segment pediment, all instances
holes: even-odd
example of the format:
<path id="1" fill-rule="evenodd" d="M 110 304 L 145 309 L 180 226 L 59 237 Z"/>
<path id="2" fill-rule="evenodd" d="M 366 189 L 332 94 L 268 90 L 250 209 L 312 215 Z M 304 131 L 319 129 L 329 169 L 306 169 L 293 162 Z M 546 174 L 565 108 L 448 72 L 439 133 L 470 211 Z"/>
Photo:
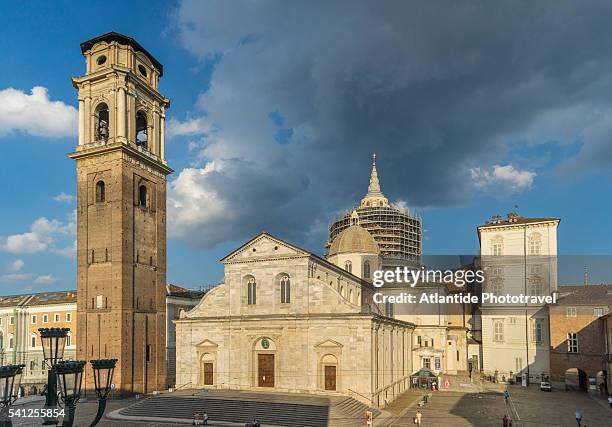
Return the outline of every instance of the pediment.
<path id="1" fill-rule="evenodd" d="M 323 341 L 316 345 L 315 344 L 315 348 L 327 348 L 325 349 L 334 348 L 342 348 L 343 346 L 342 344 L 336 341 L 331 339 L 328 339 Z"/>
<path id="2" fill-rule="evenodd" d="M 203 340 L 203 341 L 196 345 L 197 348 L 209 349 L 218 347 L 218 344 L 208 339 Z"/>
<path id="3" fill-rule="evenodd" d="M 308 256 L 310 253 L 300 248 L 275 237 L 267 233 L 262 233 L 247 242 L 221 260 L 223 262 L 236 262 L 260 259 L 281 257 L 302 256 Z"/>

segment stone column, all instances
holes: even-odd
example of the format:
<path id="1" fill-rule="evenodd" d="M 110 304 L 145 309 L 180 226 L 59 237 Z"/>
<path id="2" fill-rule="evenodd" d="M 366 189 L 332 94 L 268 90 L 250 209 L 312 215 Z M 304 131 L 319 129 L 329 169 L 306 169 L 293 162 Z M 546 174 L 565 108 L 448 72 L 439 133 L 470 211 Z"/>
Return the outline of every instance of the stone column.
<path id="1" fill-rule="evenodd" d="M 118 101 L 117 106 L 118 104 L 117 119 L 117 137 L 126 137 L 126 98 L 125 89 L 121 86 L 118 91 Z"/>
<path id="2" fill-rule="evenodd" d="M 79 102 L 78 121 L 78 145 L 84 145 L 85 143 L 85 103 L 83 99 L 79 99 L 78 104 Z"/>
<path id="3" fill-rule="evenodd" d="M 165 113 L 162 109 L 162 113 L 160 119 L 160 151 L 159 155 L 162 160 L 165 159 Z"/>

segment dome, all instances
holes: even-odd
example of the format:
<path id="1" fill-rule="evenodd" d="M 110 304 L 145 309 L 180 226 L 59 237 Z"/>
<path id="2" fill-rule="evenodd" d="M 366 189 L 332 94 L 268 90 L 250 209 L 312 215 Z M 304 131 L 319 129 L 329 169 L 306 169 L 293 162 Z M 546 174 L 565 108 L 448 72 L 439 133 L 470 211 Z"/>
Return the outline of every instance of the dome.
<path id="1" fill-rule="evenodd" d="M 359 226 L 353 225 L 342 231 L 331 243 L 329 251 L 329 256 L 344 253 L 358 253 L 379 254 L 379 248 L 376 242 L 369 232 L 366 229 Z"/>

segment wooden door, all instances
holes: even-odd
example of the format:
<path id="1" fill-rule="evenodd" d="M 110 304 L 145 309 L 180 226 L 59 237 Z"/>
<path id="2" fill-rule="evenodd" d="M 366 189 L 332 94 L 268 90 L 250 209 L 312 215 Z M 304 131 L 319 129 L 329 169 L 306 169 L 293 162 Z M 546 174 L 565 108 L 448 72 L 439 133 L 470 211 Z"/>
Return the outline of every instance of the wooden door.
<path id="1" fill-rule="evenodd" d="M 258 387 L 274 387 L 274 354 L 258 354 Z"/>
<path id="2" fill-rule="evenodd" d="M 205 362 L 203 365 L 204 377 L 204 385 L 213 385 L 213 363 L 209 362 Z"/>
<path id="3" fill-rule="evenodd" d="M 332 366 L 326 365 L 325 367 L 324 365 L 325 383 L 325 390 L 335 391 L 336 389 L 336 366 Z"/>

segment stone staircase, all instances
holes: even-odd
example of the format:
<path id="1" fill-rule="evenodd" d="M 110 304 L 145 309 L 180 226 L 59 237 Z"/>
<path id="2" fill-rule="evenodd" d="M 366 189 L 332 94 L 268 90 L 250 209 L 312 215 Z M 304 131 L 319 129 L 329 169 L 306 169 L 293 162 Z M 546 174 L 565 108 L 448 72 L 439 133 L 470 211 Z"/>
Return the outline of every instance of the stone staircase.
<path id="1" fill-rule="evenodd" d="M 390 424 L 394 418 L 379 410 L 368 406 L 352 398 L 340 396 L 334 397 L 307 395 L 296 395 L 268 393 L 250 393 L 226 391 L 196 392 L 178 392 L 151 396 L 110 414 L 108 418 L 126 421 L 170 422 L 191 424 L 193 412 L 207 412 L 211 424 L 223 423 L 241 425 L 255 418 L 267 427 L 353 427 L 362 425 L 365 411 L 371 410 L 378 426 L 383 427 Z"/>
<path id="2" fill-rule="evenodd" d="M 381 415 L 381 411 L 377 409 L 368 407 L 368 406 L 352 398 L 347 397 L 330 406 L 329 415 L 329 427 L 353 427 L 363 425 L 363 418 L 366 411 L 371 410 L 375 419 Z"/>
<path id="3" fill-rule="evenodd" d="M 328 407 L 323 406 L 264 401 L 259 401 L 179 396 L 160 395 L 147 398 L 119 411 L 120 415 L 129 417 L 135 420 L 147 418 L 167 418 L 191 420 L 193 412 L 197 411 L 201 412 L 206 411 L 211 421 L 245 423 L 255 418 L 266 426 L 307 427 L 324 427 L 328 425 Z"/>

